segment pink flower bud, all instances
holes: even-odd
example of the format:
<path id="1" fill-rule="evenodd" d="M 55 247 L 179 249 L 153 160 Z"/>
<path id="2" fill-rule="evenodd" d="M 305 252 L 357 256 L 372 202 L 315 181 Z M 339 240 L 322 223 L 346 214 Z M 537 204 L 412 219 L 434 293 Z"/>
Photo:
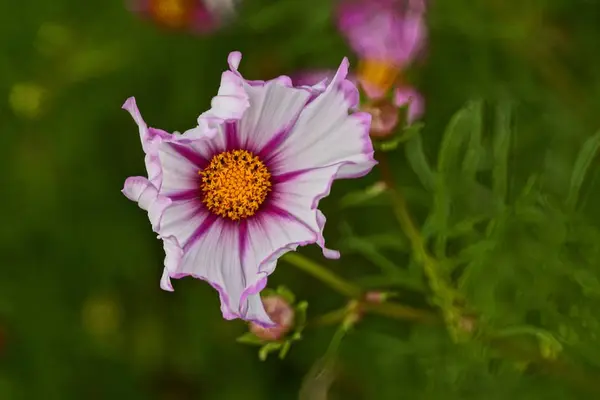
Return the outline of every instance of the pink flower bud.
<path id="1" fill-rule="evenodd" d="M 397 125 L 399 121 L 399 112 L 397 107 L 388 100 L 382 100 L 375 103 L 366 104 L 361 107 L 361 110 L 370 113 L 372 117 L 370 135 L 376 138 L 384 138 L 390 134 Z"/>
<path id="2" fill-rule="evenodd" d="M 386 300 L 387 296 L 386 294 L 378 291 L 370 291 L 365 294 L 365 299 L 367 302 L 376 303 L 382 303 Z"/>
<path id="3" fill-rule="evenodd" d="M 281 339 L 286 333 L 290 331 L 294 323 L 294 310 L 287 301 L 280 296 L 274 295 L 276 296 L 265 296 L 262 300 L 266 312 L 273 322 L 277 324 L 275 327 L 265 328 L 255 323 L 251 322 L 249 328 L 252 333 L 259 338 L 268 341 L 275 341 Z"/>

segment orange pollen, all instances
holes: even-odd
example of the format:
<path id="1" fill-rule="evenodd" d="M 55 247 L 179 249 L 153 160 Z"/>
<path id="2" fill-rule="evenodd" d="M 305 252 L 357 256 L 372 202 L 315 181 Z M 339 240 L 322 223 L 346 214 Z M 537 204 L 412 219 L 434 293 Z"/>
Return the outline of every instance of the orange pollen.
<path id="1" fill-rule="evenodd" d="M 400 68 L 396 65 L 390 62 L 379 60 L 370 60 L 360 60 L 358 67 L 358 77 L 362 84 L 366 84 L 372 87 L 375 87 L 384 92 L 387 92 L 395 84 L 399 77 L 400 73 Z"/>
<path id="2" fill-rule="evenodd" d="M 152 14 L 156 20 L 170 27 L 174 27 L 175 28 L 183 26 L 187 21 L 190 15 L 191 7 L 190 1 L 186 0 L 150 0 L 150 9 Z"/>
<path id="3" fill-rule="evenodd" d="M 271 175 L 267 168 L 257 156 L 245 150 L 224 151 L 214 156 L 206 168 L 197 172 L 202 176 L 201 190 L 203 194 L 203 202 L 209 210 L 216 215 L 237 221 L 254 215 L 263 203 L 271 189 Z"/>

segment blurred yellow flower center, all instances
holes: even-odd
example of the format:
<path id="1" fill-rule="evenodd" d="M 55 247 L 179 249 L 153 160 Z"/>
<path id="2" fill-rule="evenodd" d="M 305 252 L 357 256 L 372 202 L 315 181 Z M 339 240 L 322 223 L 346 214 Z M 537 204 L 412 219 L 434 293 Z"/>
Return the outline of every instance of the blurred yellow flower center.
<path id="1" fill-rule="evenodd" d="M 271 189 L 271 176 L 267 168 L 257 156 L 245 150 L 234 150 L 220 153 L 214 156 L 207 167 L 199 172 L 202 178 L 201 188 L 203 195 L 203 202 L 212 213 L 235 221 L 243 219 L 254 215 L 265 200 L 268 193 Z"/>
<path id="2" fill-rule="evenodd" d="M 150 7 L 152 14 L 158 21 L 167 25 L 168 26 L 176 28 L 185 24 L 189 16 L 190 4 L 189 0 L 151 0 Z"/>
<path id="3" fill-rule="evenodd" d="M 358 77 L 361 83 L 361 84 L 376 88 L 383 92 L 386 92 L 395 84 L 400 72 L 399 67 L 390 62 L 379 60 L 360 60 L 358 67 Z"/>

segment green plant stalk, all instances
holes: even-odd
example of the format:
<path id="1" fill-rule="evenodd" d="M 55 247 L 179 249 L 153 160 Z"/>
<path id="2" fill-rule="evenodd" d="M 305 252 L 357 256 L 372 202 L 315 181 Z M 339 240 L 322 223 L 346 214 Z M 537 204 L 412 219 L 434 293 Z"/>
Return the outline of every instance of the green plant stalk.
<path id="1" fill-rule="evenodd" d="M 574 385 L 589 392 L 600 394 L 600 388 L 597 383 L 599 379 L 581 370 L 573 371 L 572 366 L 558 360 L 544 358 L 537 352 L 519 345 L 517 341 L 506 339 L 499 339 L 492 335 L 482 334 L 479 338 L 501 353 L 506 358 L 511 358 L 523 362 L 539 364 L 544 372 L 565 379 Z M 362 291 L 359 287 L 330 272 L 324 267 L 312 261 L 297 253 L 288 253 L 283 258 L 284 260 L 324 282 L 340 293 L 352 298 L 360 298 Z M 436 324 L 442 320 L 434 313 L 427 310 L 422 310 L 391 302 L 377 303 L 359 301 L 358 306 L 361 311 L 379 315 L 393 319 L 408 320 L 430 324 Z M 340 309 L 335 310 L 309 323 L 309 327 L 340 324 L 348 317 L 349 308 L 346 306 Z M 429 256 L 430 261 L 436 261 Z"/>
<path id="2" fill-rule="evenodd" d="M 333 273 L 326 268 L 296 252 L 291 252 L 283 256 L 283 260 L 306 272 L 329 286 L 341 294 L 351 298 L 360 298 L 363 292 L 361 288 L 347 281 Z"/>
<path id="3" fill-rule="evenodd" d="M 442 311 L 445 321 L 454 340 L 458 340 L 461 335 L 461 329 L 459 328 L 462 312 L 455 304 L 456 294 L 455 290 L 450 286 L 439 272 L 437 262 L 428 252 L 424 240 L 412 219 L 409 213 L 405 199 L 396 187 L 390 167 L 385 154 L 379 153 L 378 157 L 379 165 L 383 179 L 387 186 L 392 198 L 394 214 L 399 222 L 403 231 L 410 241 L 413 255 L 418 263 L 422 265 L 424 273 L 429 282 L 430 288 L 433 294 L 433 301 Z"/>

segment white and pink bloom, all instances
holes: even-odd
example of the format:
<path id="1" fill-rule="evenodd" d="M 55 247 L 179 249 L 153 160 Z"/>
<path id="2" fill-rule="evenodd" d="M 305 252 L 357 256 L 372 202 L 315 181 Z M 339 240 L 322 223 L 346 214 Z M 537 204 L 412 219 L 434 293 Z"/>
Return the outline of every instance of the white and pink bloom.
<path id="1" fill-rule="evenodd" d="M 340 253 L 326 248 L 323 233 L 325 218 L 318 208 L 319 201 L 328 195 L 334 180 L 359 177 L 368 173 L 376 163 L 369 135 L 371 116 L 363 112 L 348 113 L 358 105 L 358 90 L 347 78 L 348 62 L 345 58 L 329 84 L 294 87 L 290 78 L 283 76 L 267 82 L 245 80 L 238 71 L 241 54 L 233 51 L 228 58 L 230 70 L 223 72 L 220 88 L 210 110 L 200 115 L 197 127 L 180 134 L 172 134 L 146 126 L 132 97 L 123 105 L 139 126 L 148 177 L 129 177 L 122 192 L 147 212 L 153 229 L 163 241 L 166 255 L 161 287 L 172 292 L 171 280 L 189 276 L 207 281 L 219 294 L 223 316 L 227 319 L 241 318 L 267 327 L 275 325 L 266 312 L 259 294 L 266 284 L 268 276 L 274 271 L 279 257 L 304 245 L 318 243 L 327 258 L 338 258 Z"/>

